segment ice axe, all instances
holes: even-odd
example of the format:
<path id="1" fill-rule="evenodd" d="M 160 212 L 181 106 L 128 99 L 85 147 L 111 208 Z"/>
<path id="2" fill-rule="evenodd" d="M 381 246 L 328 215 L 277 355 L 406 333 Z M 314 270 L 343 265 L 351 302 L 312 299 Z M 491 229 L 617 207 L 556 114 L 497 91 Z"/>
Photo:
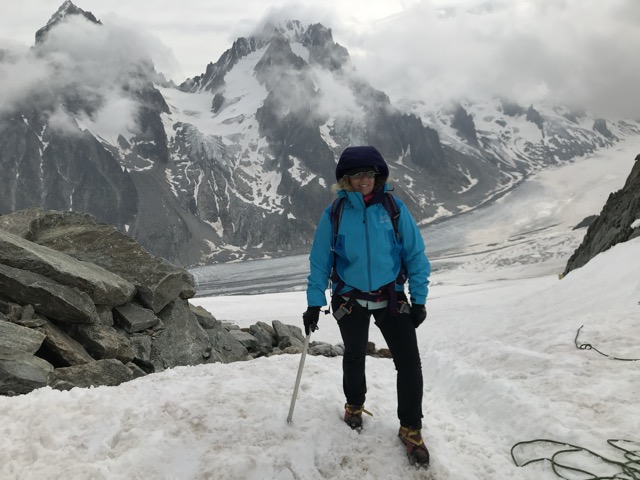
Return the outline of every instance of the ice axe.
<path id="1" fill-rule="evenodd" d="M 309 344 L 310 337 L 311 333 L 307 333 L 304 343 L 295 383 L 293 394 L 291 401 L 287 422 L 291 424 L 294 409 L 299 387 L 303 369 L 306 356 Z"/>

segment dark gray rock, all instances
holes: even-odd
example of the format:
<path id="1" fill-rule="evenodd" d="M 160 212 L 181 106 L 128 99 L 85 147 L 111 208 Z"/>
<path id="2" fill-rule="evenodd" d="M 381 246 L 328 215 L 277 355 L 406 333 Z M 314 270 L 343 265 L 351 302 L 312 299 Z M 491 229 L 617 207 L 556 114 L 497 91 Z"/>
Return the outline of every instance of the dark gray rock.
<path id="1" fill-rule="evenodd" d="M 460 137 L 467 141 L 471 145 L 478 147 L 479 145 L 475 123 L 472 116 L 460 105 L 458 105 L 454 113 L 451 125 L 458 133 Z"/>
<path id="2" fill-rule="evenodd" d="M 58 10 L 49 20 L 46 25 L 38 30 L 35 35 L 36 44 L 43 42 L 45 40 L 48 33 L 51 29 L 71 16 L 81 16 L 90 22 L 101 25 L 101 22 L 90 12 L 77 7 L 70 1 L 64 1 Z"/>
<path id="3" fill-rule="evenodd" d="M 8 321 L 0 320 L 0 348 L 12 349 L 34 354 L 40 347 L 45 338 L 44 334 L 33 329 L 18 325 Z"/>
<path id="4" fill-rule="evenodd" d="M 133 378 L 133 379 L 142 377 L 147 375 L 148 372 L 147 372 L 133 362 L 130 362 L 125 365 L 131 370 Z"/>
<path id="5" fill-rule="evenodd" d="M 53 383 L 51 387 L 59 389 L 67 390 L 70 386 L 86 388 L 100 386 L 116 386 L 133 379 L 134 375 L 130 368 L 121 362 L 115 359 L 105 359 L 82 365 L 61 368 L 55 369 L 54 374 L 55 382 L 64 382 L 62 383 Z"/>
<path id="6" fill-rule="evenodd" d="M 212 346 L 208 336 L 190 309 L 187 301 L 182 299 L 176 299 L 161 311 L 158 316 L 166 328 L 153 337 L 152 348 L 152 359 L 157 371 L 181 365 L 197 365 L 209 362 L 212 355 Z"/>
<path id="7" fill-rule="evenodd" d="M 0 264 L 0 289 L 10 300 L 23 305 L 32 304 L 35 310 L 49 318 L 66 323 L 94 324 L 99 320 L 96 308 L 90 297 L 85 293 L 74 288 L 62 285 L 42 275 L 14 268 Z"/>
<path id="8" fill-rule="evenodd" d="M 42 318 L 43 324 L 39 329 L 46 337 L 43 343 L 43 351 L 42 355 L 46 355 L 54 365 L 62 367 L 77 365 L 93 362 L 94 360 L 80 343 L 49 321 Z"/>
<path id="9" fill-rule="evenodd" d="M 603 135 L 603 136 L 612 140 L 617 140 L 616 136 L 608 129 L 607 123 L 605 119 L 595 119 L 593 127 L 593 130 Z"/>
<path id="10" fill-rule="evenodd" d="M 112 308 L 108 306 L 104 305 L 96 305 L 97 310 L 99 318 L 99 323 L 103 325 L 110 326 L 114 326 L 114 321 Z"/>
<path id="11" fill-rule="evenodd" d="M 574 227 L 573 226 L 573 230 L 576 230 L 582 228 L 586 228 L 590 226 L 596 219 L 598 215 L 591 215 L 586 217 L 581 221 Z"/>
<path id="12" fill-rule="evenodd" d="M 68 255 L 84 262 L 90 262 L 128 281 L 137 288 L 137 297 L 147 306 L 157 313 L 175 298 L 191 298 L 195 293 L 195 283 L 192 275 L 185 268 L 178 267 L 161 258 L 151 254 L 132 238 L 122 233 L 112 226 L 97 223 L 93 217 L 71 212 L 45 212 L 40 209 L 30 209 L 0 217 L 0 226 L 6 230 L 28 232 L 25 238 L 31 241 Z M 128 299 L 112 305 L 119 305 L 131 300 Z"/>
<path id="13" fill-rule="evenodd" d="M 640 235 L 640 229 L 635 229 L 631 226 L 640 216 L 640 155 L 638 155 L 630 173 L 622 189 L 610 195 L 600 213 L 590 225 L 581 244 L 568 260 L 563 276 L 575 269 L 584 265 L 593 257 L 619 243 L 627 241 Z"/>
<path id="14" fill-rule="evenodd" d="M 123 327 L 126 332 L 130 333 L 134 333 L 142 331 L 152 327 L 158 324 L 159 320 L 152 310 L 145 308 L 134 302 L 131 302 L 124 305 L 118 306 L 113 309 L 115 319 L 119 325 Z"/>
<path id="15" fill-rule="evenodd" d="M 212 362 L 231 363 L 237 361 L 244 361 L 252 359 L 247 349 L 235 338 L 233 334 L 221 325 L 214 328 L 205 330 L 211 343 L 212 349 Z"/>
<path id="16" fill-rule="evenodd" d="M 31 328 L 33 328 L 44 325 L 44 319 L 39 315 L 35 311 L 34 306 L 29 304 L 24 306 L 20 318 L 16 323 Z"/>
<path id="17" fill-rule="evenodd" d="M 277 346 L 277 341 L 275 331 L 272 326 L 264 322 L 257 322 L 257 323 L 249 327 L 251 332 L 265 348 L 271 349 Z"/>
<path id="18" fill-rule="evenodd" d="M 152 337 L 148 335 L 140 334 L 129 336 L 129 338 L 133 351 L 133 361 L 139 361 L 145 363 L 143 364 L 151 365 Z"/>
<path id="19" fill-rule="evenodd" d="M 0 395 L 5 395 L 10 396 L 28 393 L 35 389 L 47 386 L 51 381 L 53 377 L 54 367 L 46 361 L 36 356 L 26 352 L 12 349 L 0 348 Z"/>
<path id="20" fill-rule="evenodd" d="M 20 305 L 12 302 L 6 301 L 0 298 L 0 312 L 7 316 L 10 321 L 15 321 L 19 320 L 22 316 L 23 307 Z"/>
<path id="21" fill-rule="evenodd" d="M 309 346 L 309 354 L 330 357 L 334 357 L 339 356 L 343 354 L 343 349 L 338 348 L 330 344 L 322 342 L 312 342 Z"/>
<path id="22" fill-rule="evenodd" d="M 302 44 L 309 49 L 309 59 L 311 64 L 318 64 L 332 71 L 337 71 L 341 70 L 350 63 L 349 55 L 347 49 L 333 41 L 331 29 L 325 27 L 318 23 L 309 25 L 302 37 Z M 303 26 L 298 22 L 296 22 L 299 28 Z"/>
<path id="23" fill-rule="evenodd" d="M 190 303 L 190 308 L 192 312 L 195 316 L 199 323 L 205 330 L 210 329 L 215 329 L 221 327 L 222 323 L 218 320 L 209 312 L 201 306 L 195 306 Z"/>
<path id="24" fill-rule="evenodd" d="M 256 352 L 259 348 L 260 344 L 257 338 L 251 334 L 240 329 L 235 330 L 231 330 L 230 332 L 232 336 L 250 352 Z"/>
<path id="25" fill-rule="evenodd" d="M 89 265 L 61 252 L 52 249 L 26 240 L 0 228 L 0 263 L 12 267 L 43 275 L 61 284 L 81 290 L 90 296 L 95 304 L 120 305 L 131 300 L 136 292 L 134 285 L 120 277 L 94 264 Z"/>
<path id="26" fill-rule="evenodd" d="M 540 130 L 544 132 L 544 119 L 540 113 L 531 105 L 526 112 L 526 120 L 531 122 L 537 125 Z"/>
<path id="27" fill-rule="evenodd" d="M 117 359 L 124 363 L 131 361 L 134 355 L 132 347 L 128 337 L 120 333 L 114 328 L 99 324 L 92 325 L 76 325 L 70 330 L 79 343 L 96 359 Z"/>
<path id="28" fill-rule="evenodd" d="M 278 320 L 274 320 L 272 323 L 276 336 L 276 340 L 279 348 L 283 350 L 288 347 L 294 347 L 298 349 L 302 349 L 305 339 L 300 328 L 296 326 L 287 325 Z"/>

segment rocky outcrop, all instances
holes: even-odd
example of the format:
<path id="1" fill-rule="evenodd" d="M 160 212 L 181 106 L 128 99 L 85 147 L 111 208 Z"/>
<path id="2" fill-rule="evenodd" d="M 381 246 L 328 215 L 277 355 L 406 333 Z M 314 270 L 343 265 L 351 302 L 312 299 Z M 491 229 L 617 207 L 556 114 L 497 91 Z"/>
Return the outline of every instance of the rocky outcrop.
<path id="1" fill-rule="evenodd" d="M 569 259 L 563 275 L 586 264 L 593 257 L 619 243 L 640 236 L 640 153 L 635 159 L 635 164 L 622 189 L 610 195 L 599 216 L 591 223 L 581 244 Z"/>
<path id="2" fill-rule="evenodd" d="M 54 15 L 51 18 L 46 25 L 38 30 L 35 35 L 36 44 L 42 42 L 51 28 L 63 21 L 66 17 L 74 15 L 81 15 L 89 21 L 96 24 L 102 24 L 91 12 L 87 12 L 77 7 L 69 0 L 65 0 Z"/>
<path id="3" fill-rule="evenodd" d="M 458 105 L 454 113 L 451 126 L 457 131 L 459 136 L 461 137 L 471 145 L 475 146 L 479 146 L 475 123 L 472 116 L 460 105 Z"/>
<path id="4" fill-rule="evenodd" d="M 184 269 L 177 268 L 166 260 L 151 254 L 133 239 L 109 225 L 96 223 L 95 218 L 90 215 L 71 212 L 44 211 L 38 208 L 33 208 L 0 217 L 0 228 L 45 247 L 55 256 L 57 252 L 61 252 L 66 256 L 78 260 L 74 265 L 90 264 L 93 271 L 100 271 L 103 283 L 108 277 L 119 278 L 126 283 L 126 295 L 130 297 L 125 299 L 120 296 L 115 301 L 112 296 L 111 306 L 124 304 L 132 298 L 134 289 L 139 302 L 157 313 L 177 297 L 190 298 L 195 294 L 190 274 Z M 4 254 L 0 254 L 0 262 L 3 262 Z M 105 301 L 94 301 L 98 304 L 105 304 Z M 19 262 L 15 261 L 11 265 L 18 266 Z M 37 246 L 32 248 L 37 251 Z"/>
<path id="5" fill-rule="evenodd" d="M 147 252 L 137 243 L 113 227 L 97 223 L 91 215 L 31 209 L 0 217 L 0 395 L 18 395 L 46 386 L 58 389 L 104 385 L 114 386 L 141 376 L 178 366 L 243 361 L 261 356 L 301 352 L 305 339 L 300 328 L 274 320 L 271 325 L 260 321 L 246 330 L 221 322 L 203 308 L 190 305 L 188 299 L 195 294 L 194 279 L 189 272 Z M 315 342 L 310 345 L 310 354 L 333 356 L 343 354 L 340 347 Z M 372 346 L 370 353 L 384 357 Z"/>
<path id="6" fill-rule="evenodd" d="M 32 209 L 0 217 L 0 395 L 21 394 L 46 385 L 58 388 L 71 388 L 75 386 L 112 385 L 177 364 L 164 361 L 170 354 L 164 346 L 167 334 L 176 322 L 170 314 L 178 305 L 181 309 L 180 325 L 188 332 L 200 328 L 195 315 L 189 312 L 186 302 L 195 293 L 193 277 L 186 271 L 150 254 L 132 240 L 112 227 L 98 223 L 89 215 Z M 173 339 L 171 348 L 185 350 L 192 340 L 185 336 Z M 182 358 L 182 365 L 206 362 L 208 356 Z M 136 337 L 147 336 L 149 349 L 140 348 L 141 342 Z M 150 358 L 154 347 L 159 361 L 154 364 Z"/>

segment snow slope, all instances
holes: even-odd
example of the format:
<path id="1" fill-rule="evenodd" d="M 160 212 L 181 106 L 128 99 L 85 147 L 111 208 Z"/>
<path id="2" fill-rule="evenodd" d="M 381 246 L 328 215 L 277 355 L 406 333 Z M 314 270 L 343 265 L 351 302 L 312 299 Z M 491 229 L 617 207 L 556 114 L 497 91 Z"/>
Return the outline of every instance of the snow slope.
<path id="1" fill-rule="evenodd" d="M 623 358 L 640 358 L 639 332 L 640 301 L 640 238 L 611 249 L 561 280 L 548 269 L 544 274 L 537 263 L 521 264 L 514 270 L 509 249 L 469 252 L 466 261 L 436 274 L 428 303 L 429 318 L 418 331 L 425 379 L 424 432 L 433 457 L 429 473 L 409 467 L 397 436 L 395 373 L 391 360 L 368 358 L 367 367 L 369 391 L 366 406 L 375 416 L 365 418 L 365 430 L 359 435 L 342 424 L 341 358 L 307 357 L 292 424 L 286 420 L 300 356 L 288 355 L 232 364 L 177 368 L 121 385 L 60 392 L 45 388 L 20 397 L 0 397 L 0 479 L 385 479 L 389 478 L 454 480 L 499 479 L 545 480 L 558 478 L 545 461 L 518 468 L 511 457 L 511 448 L 519 442 L 545 438 L 577 445 L 617 460 L 621 453 L 606 443 L 608 439 L 627 439 L 629 448 L 640 452 L 640 408 L 640 361 L 619 361 L 576 346 L 576 335 L 583 324 L 577 343 L 589 343 L 604 353 Z M 236 320 L 243 325 L 276 319 L 298 324 L 306 303 L 303 291 L 274 294 L 193 299 L 219 318 Z M 562 455 L 563 463 L 575 465 L 601 476 L 612 476 L 621 469 L 580 453 Z M 513 452 L 519 463 L 561 450 L 560 446 L 531 444 L 517 447 Z M 315 339 L 339 342 L 339 333 L 330 316 L 322 318 Z M 513 223 L 511 203 L 495 203 L 497 232 Z M 557 248 L 542 230 L 527 233 L 530 243 Z M 381 347 L 380 333 L 372 326 L 371 339 Z M 549 171 L 545 186 L 562 182 Z"/>

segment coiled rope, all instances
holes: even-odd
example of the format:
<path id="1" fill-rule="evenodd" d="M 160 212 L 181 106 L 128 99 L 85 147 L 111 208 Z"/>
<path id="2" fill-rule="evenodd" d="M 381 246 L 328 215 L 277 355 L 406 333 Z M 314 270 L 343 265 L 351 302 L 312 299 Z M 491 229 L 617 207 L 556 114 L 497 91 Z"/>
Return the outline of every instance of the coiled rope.
<path id="1" fill-rule="evenodd" d="M 612 459 L 583 447 L 548 439 L 536 439 L 515 443 L 511 449 L 511 456 L 515 466 L 522 467 L 539 462 L 549 462 L 554 473 L 560 478 L 567 480 L 574 480 L 578 478 L 585 478 L 585 480 L 640 480 L 640 443 L 631 440 L 613 439 L 606 440 L 608 444 L 622 454 L 626 461 Z M 623 358 L 607 354 L 588 343 L 579 343 L 578 338 L 583 325 L 578 328 L 574 341 L 576 348 L 583 350 L 593 350 L 602 355 L 609 358 L 622 361 L 640 361 L 640 358 Z M 524 456 L 528 447 L 537 451 L 542 449 L 552 453 L 542 455 L 536 454 L 531 458 L 525 461 L 518 458 Z M 588 471 L 585 465 L 598 466 L 608 471 L 606 473 L 598 474 Z M 586 477 L 576 477 L 576 475 L 586 475 Z M 520 451 L 520 455 L 516 455 L 516 451 Z"/>
<path id="2" fill-rule="evenodd" d="M 577 349 L 584 350 L 593 350 L 600 354 L 604 356 L 615 360 L 626 361 L 640 361 L 640 358 L 622 358 L 610 355 L 602 352 L 588 343 L 584 343 L 580 344 L 578 343 L 578 339 L 580 332 L 584 325 L 581 325 L 578 329 L 574 341 L 575 345 Z"/>
<path id="3" fill-rule="evenodd" d="M 537 439 L 516 443 L 511 449 L 511 456 L 515 465 L 521 468 L 537 462 L 549 462 L 557 477 L 567 480 L 573 480 L 580 478 L 591 480 L 640 480 L 640 443 L 628 440 L 612 439 L 607 440 L 607 443 L 621 453 L 625 460 L 616 460 L 609 458 L 583 447 L 548 439 Z M 535 457 L 524 461 L 518 458 L 526 455 L 527 446 L 538 451 L 543 448 L 554 453 Z M 586 470 L 586 464 L 591 466 L 587 468 L 606 470 L 606 472 L 596 473 Z M 578 477 L 577 474 L 587 475 Z M 515 454 L 517 449 L 520 455 Z"/>

